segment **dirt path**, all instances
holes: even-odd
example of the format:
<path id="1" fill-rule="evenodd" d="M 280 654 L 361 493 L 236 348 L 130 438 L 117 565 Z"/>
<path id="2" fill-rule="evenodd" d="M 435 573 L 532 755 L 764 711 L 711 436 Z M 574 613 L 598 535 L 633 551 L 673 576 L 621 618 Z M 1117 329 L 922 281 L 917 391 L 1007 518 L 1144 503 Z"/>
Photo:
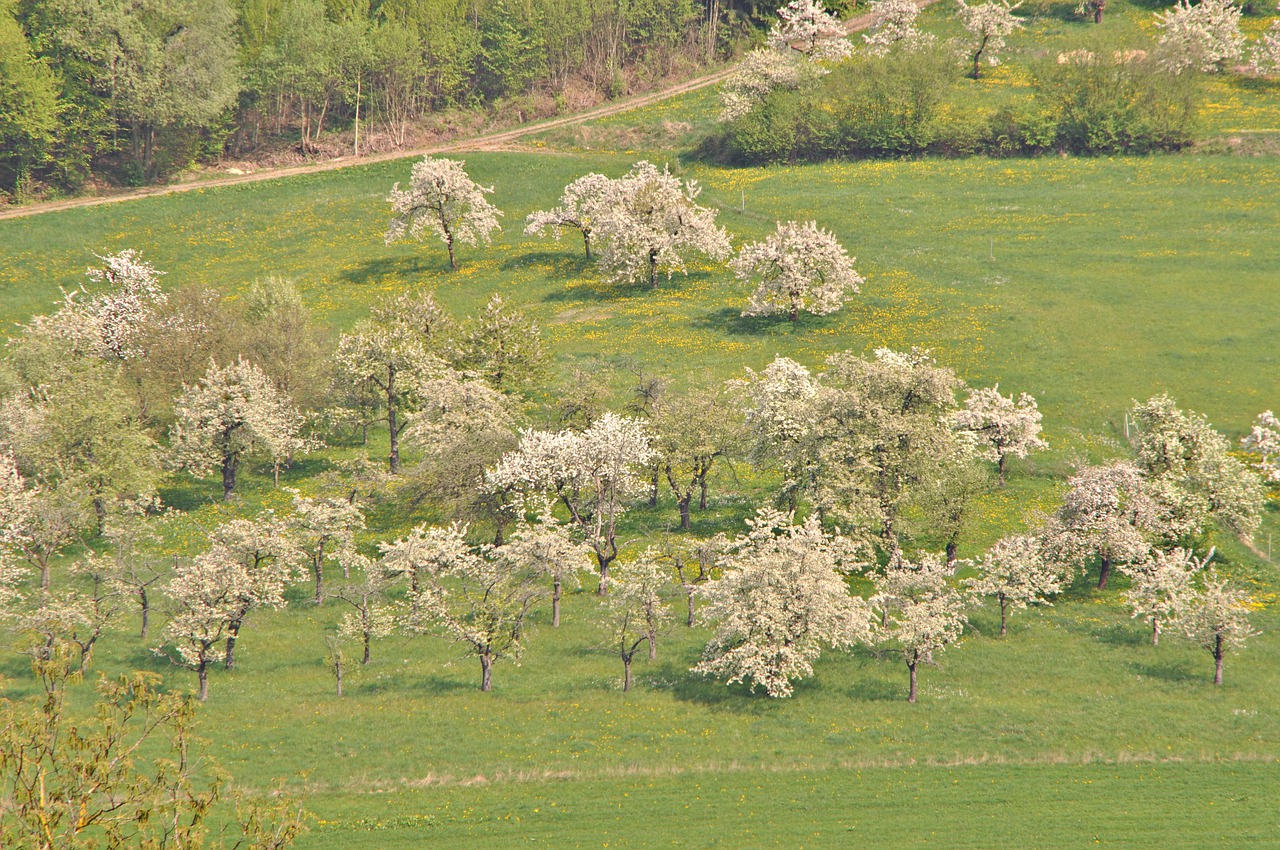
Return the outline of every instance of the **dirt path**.
<path id="1" fill-rule="evenodd" d="M 718 84 L 734 71 L 731 67 L 623 101 L 606 104 L 586 111 L 505 130 L 428 146 L 356 157 L 346 156 L 320 162 L 295 165 L 185 183 L 144 188 L 109 195 L 71 199 L 0 209 L 0 220 L 19 218 L 75 208 L 95 206 L 190 191 L 272 180 L 299 175 L 326 172 L 354 166 L 441 153 L 495 150 L 525 137 L 552 129 L 580 124 L 640 108 L 674 97 Z M 846 21 L 845 28 L 851 34 L 868 28 L 872 22 L 872 12 Z M 923 8 L 937 0 L 923 0 L 918 4 Z"/>

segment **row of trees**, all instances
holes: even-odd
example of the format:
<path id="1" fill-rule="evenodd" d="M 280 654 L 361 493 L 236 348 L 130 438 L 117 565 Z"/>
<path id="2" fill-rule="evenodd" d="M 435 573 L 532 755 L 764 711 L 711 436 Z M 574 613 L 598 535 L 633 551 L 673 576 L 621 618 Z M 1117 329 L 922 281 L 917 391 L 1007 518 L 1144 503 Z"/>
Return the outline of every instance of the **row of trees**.
<path id="1" fill-rule="evenodd" d="M 593 172 L 566 185 L 557 207 L 529 214 L 524 231 L 526 235 L 552 233 L 558 241 L 569 230 L 580 232 L 586 259 L 594 260 L 614 282 L 644 281 L 656 287 L 660 274 L 686 273 L 687 258 L 696 254 L 723 261 L 733 254 L 728 233 L 715 223 L 717 211 L 697 204 L 701 189 L 695 181 L 685 181 L 643 160 L 617 180 Z M 790 321 L 797 321 L 801 311 L 823 316 L 837 311 L 856 292 L 863 280 L 853 267 L 854 261 L 831 233 L 815 223 L 778 222 L 775 232 L 761 241 L 744 245 L 727 263 L 740 281 L 755 287 L 743 316 L 787 315 Z M 460 161 L 427 157 L 415 164 L 406 190 L 395 184 L 388 199 L 395 213 L 386 235 L 386 242 L 433 235 L 446 245 L 451 269 L 457 270 L 455 245 L 489 243 L 503 213 L 484 198 L 494 190 L 474 183 Z"/>
<path id="2" fill-rule="evenodd" d="M 323 3 L 318 0 L 144 0 L 140 3 L 41 1 L 21 3 L 6 1 L 0 8 L 0 65 L 6 85 L 0 88 L 0 192 L 32 193 L 42 183 L 73 190 L 103 168 L 128 182 L 150 180 L 197 158 L 254 148 L 263 136 L 288 136 L 309 154 L 327 129 L 351 127 L 350 150 L 403 147 L 425 115 L 448 107 L 479 107 L 501 101 L 525 116 L 570 105 L 565 97 L 615 96 L 656 77 L 723 56 L 777 5 L 767 0 L 557 0 L 553 3 L 518 0 Z"/>

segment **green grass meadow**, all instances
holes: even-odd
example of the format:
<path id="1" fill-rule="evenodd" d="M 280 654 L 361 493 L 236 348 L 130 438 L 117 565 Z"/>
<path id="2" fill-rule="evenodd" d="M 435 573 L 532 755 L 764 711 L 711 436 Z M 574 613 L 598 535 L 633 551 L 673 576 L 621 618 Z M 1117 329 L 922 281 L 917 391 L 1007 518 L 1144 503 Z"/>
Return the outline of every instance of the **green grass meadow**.
<path id="1" fill-rule="evenodd" d="M 134 247 L 167 273 L 165 284 L 205 283 L 236 294 L 268 274 L 293 277 L 318 318 L 336 334 L 364 315 L 377 297 L 426 287 L 460 317 L 499 292 L 539 321 L 558 372 L 637 363 L 680 382 L 731 379 L 782 354 L 816 367 L 832 351 L 925 346 L 969 382 L 1037 396 L 1052 450 L 1014 466 L 1008 488 L 983 498 L 960 552 L 971 556 L 1055 502 L 1073 463 L 1123 452 L 1124 411 L 1131 401 L 1166 391 L 1237 440 L 1260 411 L 1280 404 L 1280 158 L 1202 154 L 1137 158 L 883 161 L 731 170 L 613 145 L 585 151 L 577 137 L 546 135 L 543 152 L 466 153 L 467 167 L 505 213 L 504 230 L 489 248 L 463 248 L 454 274 L 439 243 L 384 245 L 389 185 L 409 177 L 410 160 L 0 221 L 0 318 L 12 324 L 49 309 L 100 255 Z M 1254 549 L 1219 539 L 1220 564 L 1254 593 L 1261 636 L 1226 662 L 1226 684 L 1213 688 L 1211 656 L 1170 636 L 1157 648 L 1120 603 L 1123 580 L 1100 594 L 1083 577 L 1049 609 L 1013 614 L 1008 637 L 998 638 L 998 611 L 976 611 L 968 637 L 922 673 L 920 703 L 906 704 L 906 667 L 868 650 L 826 654 L 790 700 L 773 700 L 691 675 L 708 633 L 676 625 L 624 695 L 621 666 L 590 621 L 597 602 L 589 588 L 569 595 L 560 630 L 539 610 L 522 665 L 498 664 L 492 694 L 479 693 L 479 666 L 440 640 L 392 638 L 375 644 L 372 664 L 351 674 L 341 700 L 323 663 L 325 634 L 341 617 L 340 603 L 311 607 L 306 585 L 293 589 L 289 610 L 254 613 L 238 646 L 239 669 L 214 673 L 201 731 L 241 788 L 266 789 L 278 777 L 305 791 L 314 820 L 299 849 L 569 847 L 1280 847 L 1280 582 L 1265 555 L 1280 519 L 1273 500 Z M 747 294 L 724 268 L 703 261 L 655 289 L 606 283 L 582 258 L 579 240 L 522 237 L 524 216 L 554 203 L 565 183 L 592 169 L 616 176 L 646 156 L 698 180 L 737 244 L 764 236 L 778 220 L 813 218 L 836 233 L 866 279 L 862 294 L 838 314 L 798 322 L 740 317 Z M 175 479 L 163 496 L 193 513 L 167 529 L 177 551 L 200 545 L 195 524 L 289 502 L 262 468 L 246 473 L 238 506 L 221 507 L 217 482 Z M 767 483 L 722 466 L 708 512 L 695 515 L 695 534 L 737 530 Z M 173 688 L 194 688 L 194 675 L 171 667 L 135 636 L 130 618 L 97 651 L 99 671 L 157 670 Z M 1210 120 L 1225 130 L 1280 128 L 1277 92 L 1218 81 L 1223 100 L 1246 98 Z M 1071 42 L 1082 29 L 1062 3 L 1040 4 L 1017 49 Z M 714 99 L 703 91 L 633 117 L 633 126 L 701 121 Z M 629 552 L 676 518 L 674 506 L 632 511 L 623 528 Z M 36 687 L 18 657 L 0 659 L 0 694 L 24 696 Z M 380 513 L 366 545 L 431 516 L 404 511 Z M 350 446 L 321 454 L 286 472 L 284 484 L 302 487 Z M 1141 27 L 1147 6 L 1112 2 L 1106 14 L 1115 27 Z M 1021 67 L 1015 61 L 975 86 L 1017 86 Z M 940 3 L 925 14 L 941 32 L 951 25 Z M 375 435 L 371 457 L 385 452 L 385 435 Z"/>

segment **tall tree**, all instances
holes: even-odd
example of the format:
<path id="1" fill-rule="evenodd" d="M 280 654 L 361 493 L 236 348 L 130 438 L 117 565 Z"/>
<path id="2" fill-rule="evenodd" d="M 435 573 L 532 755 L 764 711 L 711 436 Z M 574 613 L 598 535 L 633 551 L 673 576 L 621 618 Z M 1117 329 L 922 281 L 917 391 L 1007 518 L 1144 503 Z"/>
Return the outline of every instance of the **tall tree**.
<path id="1" fill-rule="evenodd" d="M 474 182 L 467 173 L 463 161 L 426 157 L 414 165 L 408 189 L 401 190 L 399 182 L 394 185 L 388 199 L 392 206 L 393 216 L 385 237 L 388 244 L 407 237 L 420 240 L 428 233 L 434 233 L 447 247 L 451 271 L 457 269 L 455 246 L 458 241 L 475 247 L 481 242 L 490 243 L 492 231 L 502 230 L 497 220 L 503 213 L 487 201 L 485 195 L 494 192 L 493 187 L 485 188 Z"/>

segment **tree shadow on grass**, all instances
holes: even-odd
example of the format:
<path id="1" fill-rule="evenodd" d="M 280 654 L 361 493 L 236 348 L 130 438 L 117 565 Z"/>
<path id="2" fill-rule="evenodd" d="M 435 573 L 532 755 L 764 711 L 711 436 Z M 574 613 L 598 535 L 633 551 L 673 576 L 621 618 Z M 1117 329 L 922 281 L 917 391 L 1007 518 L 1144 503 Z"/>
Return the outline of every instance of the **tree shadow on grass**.
<path id="1" fill-rule="evenodd" d="M 646 282 L 638 283 L 614 283 L 603 279 L 583 277 L 562 289 L 557 289 L 547 294 L 543 300 L 548 303 L 593 301 L 603 302 L 645 297 L 654 293 L 655 289 Z"/>
<path id="2" fill-rule="evenodd" d="M 644 672 L 641 679 L 644 684 L 656 691 L 666 691 L 679 701 L 698 704 L 710 708 L 745 715 L 763 715 L 772 709 L 775 702 L 758 687 L 753 694 L 745 684 L 726 685 L 720 681 L 689 671 L 690 664 L 681 665 L 669 663 Z"/>
<path id="3" fill-rule="evenodd" d="M 536 270 L 552 280 L 564 280 L 585 277 L 593 266 L 593 261 L 588 260 L 581 254 L 574 254 L 568 251 L 528 251 L 506 260 L 501 264 L 502 271 L 525 270 Z"/>
<path id="4" fill-rule="evenodd" d="M 396 279 L 416 279 L 428 274 L 448 275 L 449 271 L 447 258 L 441 263 L 436 257 L 411 256 L 383 257 L 366 261 L 341 272 L 338 278 L 352 284 L 366 284 L 389 278 Z"/>
<path id="5" fill-rule="evenodd" d="M 762 316 L 742 316 L 740 308 L 726 307 L 704 314 L 693 321 L 694 327 L 735 336 L 791 336 L 828 327 L 831 323 L 827 318 L 805 314 L 795 322 L 791 322 L 786 315 Z"/>
<path id="6" fill-rule="evenodd" d="M 909 689 L 908 673 L 906 667 L 902 664 L 902 681 L 897 682 L 886 679 L 865 676 L 861 676 L 851 682 L 845 689 L 845 694 L 852 700 L 871 702 L 905 702 Z"/>
<path id="7" fill-rule="evenodd" d="M 1128 666 L 1132 671 L 1141 676 L 1168 682 L 1181 683 L 1210 681 L 1209 677 L 1202 671 L 1193 670 L 1190 664 L 1184 660 L 1160 660 L 1149 662 L 1130 662 Z"/>
<path id="8" fill-rule="evenodd" d="M 1086 19 L 1078 13 L 1079 3 L 1073 3 L 1069 2 L 1057 2 L 1043 4 L 1037 8 L 1037 17 L 1042 18 L 1059 20 L 1068 23 L 1083 23 Z"/>
<path id="9" fill-rule="evenodd" d="M 211 480 L 205 481 L 188 475 L 170 477 L 168 486 L 159 487 L 159 495 L 162 503 L 166 506 L 184 512 L 190 512 L 221 500 L 221 491 Z"/>
<path id="10" fill-rule="evenodd" d="M 1135 628 L 1132 623 L 1119 623 L 1100 627 L 1093 630 L 1093 635 L 1100 643 L 1117 648 L 1136 647 L 1150 644 L 1150 635 L 1142 630 Z"/>
<path id="11" fill-rule="evenodd" d="M 356 693 L 370 695 L 384 693 L 400 694 L 411 692 L 439 696 L 473 691 L 480 694 L 480 669 L 477 661 L 474 680 L 444 676 L 436 674 L 405 676 L 395 676 L 369 682 L 356 682 L 350 690 Z M 500 689 L 502 685 L 501 669 L 496 668 L 494 675 L 494 689 Z"/>

